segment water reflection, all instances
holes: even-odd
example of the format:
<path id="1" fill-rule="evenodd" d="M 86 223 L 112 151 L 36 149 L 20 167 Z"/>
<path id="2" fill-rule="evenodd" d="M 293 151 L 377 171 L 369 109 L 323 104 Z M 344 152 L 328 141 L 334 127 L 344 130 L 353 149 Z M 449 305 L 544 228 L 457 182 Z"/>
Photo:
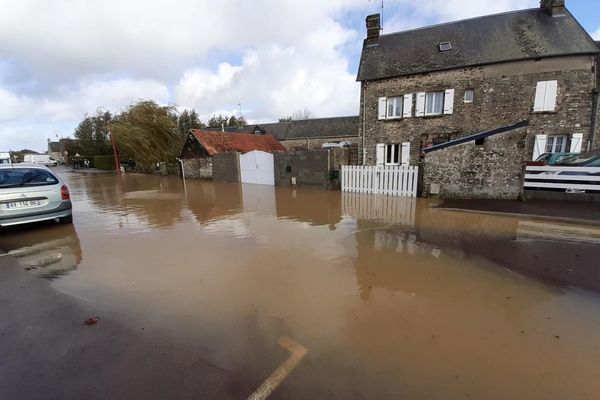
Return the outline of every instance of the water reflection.
<path id="1" fill-rule="evenodd" d="M 58 278 L 76 269 L 82 260 L 82 252 L 78 235 L 73 225 L 38 224 L 34 227 L 17 227 L 4 231 L 0 239 L 0 250 L 18 259 L 21 264 L 35 275 L 39 277 L 51 280 Z"/>
<path id="2" fill-rule="evenodd" d="M 596 344 L 600 328 L 599 299 L 595 295 L 532 279 L 528 275 L 596 290 L 598 279 L 592 254 L 598 249 L 595 228 L 470 213 L 437 210 L 424 200 L 285 188 L 190 181 L 185 193 L 178 179 L 146 176 L 126 177 L 120 183 L 111 176 L 69 176 L 75 202 L 75 238 L 80 237 L 86 258 L 79 252 L 78 271 L 52 283 L 60 290 L 107 308 L 114 307 L 126 320 L 159 327 L 187 343 L 202 344 L 199 357 L 228 371 L 252 371 L 267 358 L 280 361 L 277 353 L 265 354 L 282 334 L 293 336 L 310 350 L 306 360 L 284 387 L 283 398 L 309 397 L 310 388 L 334 387 L 338 398 L 541 398 L 570 398 L 569 393 L 600 393 L 595 373 L 600 350 Z M 46 245 L 64 236 L 50 229 L 33 236 L 0 238 L 2 245 L 11 250 L 37 246 L 56 250 L 65 244 Z"/>

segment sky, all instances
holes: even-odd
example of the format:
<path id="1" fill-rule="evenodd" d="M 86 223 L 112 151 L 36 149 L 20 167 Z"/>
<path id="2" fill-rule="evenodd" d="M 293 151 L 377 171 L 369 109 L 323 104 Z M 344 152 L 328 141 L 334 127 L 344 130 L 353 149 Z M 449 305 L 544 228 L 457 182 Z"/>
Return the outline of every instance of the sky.
<path id="1" fill-rule="evenodd" d="M 356 82 L 356 73 L 365 31 L 364 20 L 366 15 L 380 11 L 381 0 L 146 0 L 142 2 L 135 0 L 0 0 L 0 150 L 32 149 L 45 152 L 48 138 L 69 137 L 86 114 L 95 114 L 100 106 L 117 113 L 138 100 L 154 100 L 158 103 L 176 105 L 179 110 L 193 108 L 205 119 L 214 114 L 243 114 L 249 121 L 257 123 L 274 121 L 302 109 L 309 109 L 315 117 L 358 115 L 359 86 Z M 538 6 L 539 1 L 533 0 L 384 0 L 383 31 L 387 33 L 482 15 Z M 600 41 L 600 9 L 594 0 L 567 0 L 567 6 L 590 34 Z"/>

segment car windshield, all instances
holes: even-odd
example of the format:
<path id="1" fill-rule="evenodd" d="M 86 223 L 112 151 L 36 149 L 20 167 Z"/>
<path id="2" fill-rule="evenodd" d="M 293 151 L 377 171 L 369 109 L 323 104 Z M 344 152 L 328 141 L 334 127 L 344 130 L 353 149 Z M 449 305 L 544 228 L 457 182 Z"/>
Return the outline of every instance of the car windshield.
<path id="1" fill-rule="evenodd" d="M 538 161 L 538 162 L 542 161 L 546 161 L 550 159 L 551 155 L 551 153 L 545 153 L 541 155 L 534 161 Z"/>
<path id="2" fill-rule="evenodd" d="M 577 155 L 566 158 L 562 160 L 561 159 L 560 165 L 569 166 L 576 166 L 585 163 L 598 157 L 599 155 L 596 153 L 584 153 Z"/>
<path id="3" fill-rule="evenodd" d="M 34 168 L 12 168 L 10 169 L 0 169 L 0 188 L 17 187 L 25 187 L 40 186 L 53 185 L 59 182 L 55 176 L 46 170 Z"/>

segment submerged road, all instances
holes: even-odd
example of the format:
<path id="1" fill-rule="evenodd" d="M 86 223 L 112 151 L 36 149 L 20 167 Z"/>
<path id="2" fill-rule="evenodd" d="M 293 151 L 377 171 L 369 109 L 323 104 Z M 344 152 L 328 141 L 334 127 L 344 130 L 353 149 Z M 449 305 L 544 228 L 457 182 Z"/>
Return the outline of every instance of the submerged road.
<path id="1" fill-rule="evenodd" d="M 306 399 L 325 398 L 350 399 L 396 398 L 585 399 L 600 397 L 600 274 L 597 259 L 600 248 L 600 225 L 560 221 L 439 209 L 424 200 L 345 194 L 333 192 L 188 181 L 187 192 L 175 177 L 76 173 L 59 169 L 73 194 L 75 225 L 44 224 L 0 231 L 0 399 L 74 398 Z M 85 320 L 98 317 L 97 322 L 86 326 Z"/>

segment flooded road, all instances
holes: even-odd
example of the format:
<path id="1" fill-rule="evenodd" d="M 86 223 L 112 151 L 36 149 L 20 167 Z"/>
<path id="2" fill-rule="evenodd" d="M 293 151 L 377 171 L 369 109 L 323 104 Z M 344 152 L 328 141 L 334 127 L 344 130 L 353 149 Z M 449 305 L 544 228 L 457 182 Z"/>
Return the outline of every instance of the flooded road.
<path id="1" fill-rule="evenodd" d="M 40 278 L 49 279 L 56 290 L 91 304 L 138 330 L 140 326 L 161 330 L 183 345 L 201 346 L 201 359 L 241 380 L 248 396 L 290 355 L 278 341 L 290 337 L 307 351 L 269 398 L 410 399 L 592 399 L 600 397 L 600 227 L 436 209 L 429 201 L 309 190 L 190 181 L 185 192 L 178 178 L 126 175 L 119 180 L 110 174 L 64 173 L 74 201 L 74 225 L 14 229 L 0 234 L 0 250 L 14 255 L 24 268 Z"/>

